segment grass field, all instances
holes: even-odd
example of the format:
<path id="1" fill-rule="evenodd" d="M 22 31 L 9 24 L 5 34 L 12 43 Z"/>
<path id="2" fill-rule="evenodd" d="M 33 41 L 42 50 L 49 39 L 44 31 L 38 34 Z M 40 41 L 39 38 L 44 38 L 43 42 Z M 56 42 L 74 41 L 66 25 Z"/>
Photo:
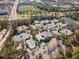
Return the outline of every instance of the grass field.
<path id="1" fill-rule="evenodd" d="M 28 10 L 33 11 L 39 11 L 37 12 L 45 11 L 43 10 L 42 10 L 34 6 L 30 5 L 19 5 L 19 6 L 18 10 L 21 11 L 30 11 Z"/>
<path id="2" fill-rule="evenodd" d="M 59 7 L 63 8 L 72 8 L 72 6 L 68 5 L 64 5 Z"/>

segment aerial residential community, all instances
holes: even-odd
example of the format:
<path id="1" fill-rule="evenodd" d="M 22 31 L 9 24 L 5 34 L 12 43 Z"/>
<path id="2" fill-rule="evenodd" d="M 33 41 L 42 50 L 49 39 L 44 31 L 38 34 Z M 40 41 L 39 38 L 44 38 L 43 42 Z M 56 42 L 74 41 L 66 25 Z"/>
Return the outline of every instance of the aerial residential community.
<path id="1" fill-rule="evenodd" d="M 79 59 L 79 1 L 77 0 L 0 0 L 0 59 Z"/>

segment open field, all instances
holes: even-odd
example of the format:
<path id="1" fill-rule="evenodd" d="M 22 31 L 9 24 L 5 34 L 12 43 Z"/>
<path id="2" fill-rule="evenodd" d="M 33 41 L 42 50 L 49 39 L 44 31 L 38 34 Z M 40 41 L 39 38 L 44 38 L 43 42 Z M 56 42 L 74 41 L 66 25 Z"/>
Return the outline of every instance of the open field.
<path id="1" fill-rule="evenodd" d="M 72 6 L 68 5 L 64 5 L 59 7 L 63 8 L 72 8 Z"/>
<path id="2" fill-rule="evenodd" d="M 28 10 L 32 11 L 36 11 L 40 12 L 45 10 L 42 10 L 34 6 L 30 5 L 22 4 L 24 5 L 19 5 L 18 11 L 23 11 L 21 12 L 26 11 L 30 11 Z"/>

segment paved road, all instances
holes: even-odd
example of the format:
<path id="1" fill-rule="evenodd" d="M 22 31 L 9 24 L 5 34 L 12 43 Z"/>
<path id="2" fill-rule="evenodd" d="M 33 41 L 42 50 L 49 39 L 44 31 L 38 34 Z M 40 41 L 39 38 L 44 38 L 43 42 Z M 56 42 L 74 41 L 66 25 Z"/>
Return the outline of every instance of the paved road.
<path id="1" fill-rule="evenodd" d="M 1 38 L 3 39 L 0 39 L 1 40 L 0 43 L 0 51 L 4 45 L 4 44 L 6 41 L 10 33 L 12 25 L 12 23 L 10 23 L 10 25 L 9 29 L 6 33 L 5 35 L 4 32 L 2 34 L 4 35 L 0 36 L 0 38 Z M 20 0 L 16 0 L 14 4 L 10 14 L 9 19 L 9 20 L 13 21 L 11 20 L 16 20 L 14 19 L 18 16 L 16 16 L 16 12 L 19 1 Z M 5 37 L 3 37 L 3 36 L 4 36 Z"/>
<path id="2" fill-rule="evenodd" d="M 7 31 L 7 29 L 3 29 L 0 33 L 0 42 L 1 42 Z"/>
<path id="3" fill-rule="evenodd" d="M 10 14 L 9 20 L 13 20 L 17 19 L 17 9 L 19 2 L 19 0 L 17 0 L 15 1 Z"/>
<path id="4" fill-rule="evenodd" d="M 16 0 L 13 7 L 11 11 L 11 13 L 9 17 L 9 20 L 12 20 L 10 21 L 14 20 L 16 20 L 14 19 L 18 16 L 16 16 L 16 12 L 19 1 L 20 0 Z M 11 30 L 12 25 L 11 23 L 8 31 L 7 31 L 5 35 L 3 34 L 4 37 L 1 39 L 0 44 L 0 50 L 2 48 L 9 35 Z"/>
<path id="5" fill-rule="evenodd" d="M 10 21 L 15 20 L 17 16 L 16 13 L 17 7 L 19 3 L 19 0 L 16 0 L 12 9 L 10 14 L 9 19 Z M 12 25 L 10 24 L 9 30 L 7 31 L 5 35 L 2 36 L 4 36 L 0 42 L 0 51 L 4 45 L 4 44 L 6 41 L 10 33 Z"/>
<path id="6" fill-rule="evenodd" d="M 5 34 L 3 39 L 2 37 L 2 40 L 0 42 L 0 51 L 4 45 L 4 44 L 10 33 L 11 29 L 9 29 L 6 34 L 6 36 Z"/>

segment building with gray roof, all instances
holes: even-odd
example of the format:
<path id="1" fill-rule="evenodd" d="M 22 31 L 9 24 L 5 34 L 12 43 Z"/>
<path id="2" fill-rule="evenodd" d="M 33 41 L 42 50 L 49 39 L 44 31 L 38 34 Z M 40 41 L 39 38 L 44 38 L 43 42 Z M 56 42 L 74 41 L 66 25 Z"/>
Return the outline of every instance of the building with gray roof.
<path id="1" fill-rule="evenodd" d="M 21 33 L 21 34 L 13 36 L 13 41 L 18 42 L 29 39 L 31 37 L 29 35 L 25 33 Z"/>

